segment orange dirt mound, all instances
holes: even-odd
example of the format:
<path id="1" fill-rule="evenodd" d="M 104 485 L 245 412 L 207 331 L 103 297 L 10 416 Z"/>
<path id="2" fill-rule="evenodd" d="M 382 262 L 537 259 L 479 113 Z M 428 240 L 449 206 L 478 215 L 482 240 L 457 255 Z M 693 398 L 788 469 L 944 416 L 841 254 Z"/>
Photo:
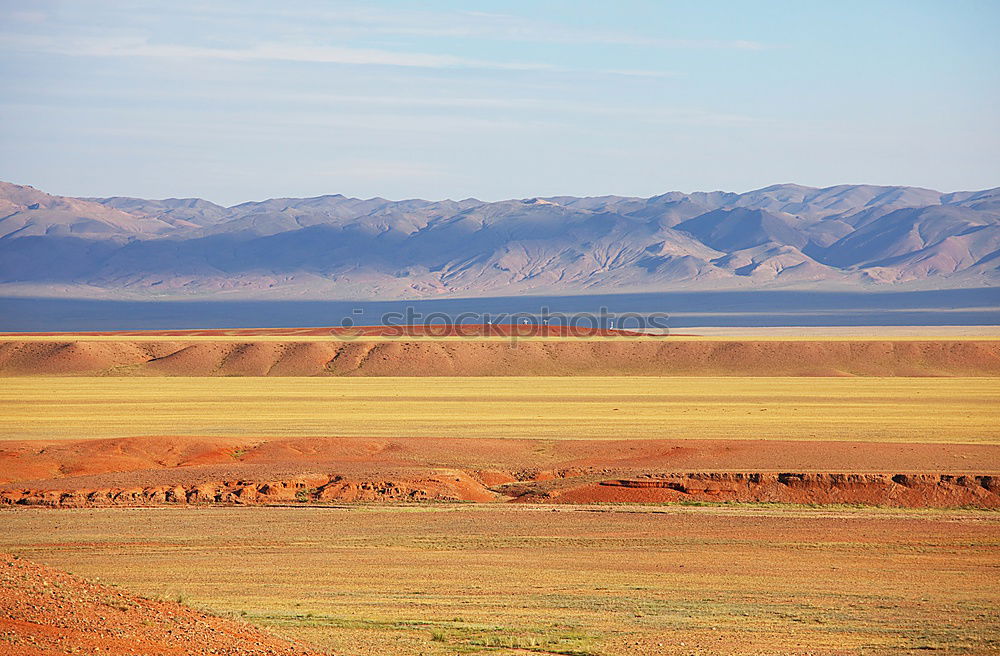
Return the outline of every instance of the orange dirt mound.
<path id="1" fill-rule="evenodd" d="M 146 436 L 108 439 L 0 441 L 0 484 L 18 484 L 29 481 L 72 481 L 84 476 L 101 476 L 107 484 L 129 479 L 127 474 L 150 477 L 168 474 L 178 482 L 202 482 L 202 471 L 221 472 L 218 477 L 233 478 L 246 477 L 247 473 L 320 473 L 333 469 L 370 475 L 388 471 L 439 468 L 473 471 L 488 486 L 526 479 L 559 478 L 559 473 L 585 470 L 636 473 L 656 471 L 793 471 L 812 472 L 845 471 L 879 473 L 895 470 L 955 473 L 974 468 L 985 474 L 1000 474 L 1000 445 L 979 444 L 883 443 L 808 441 L 657 439 L 611 440 L 566 440 L 426 438 L 385 439 L 348 437 L 258 438 L 183 436 Z"/>
<path id="2" fill-rule="evenodd" d="M 568 480 L 564 488 L 533 489 L 529 487 L 516 500 L 522 502 L 597 503 L 657 503 L 687 501 L 722 501 L 815 504 L 857 504 L 908 507 L 969 507 L 1000 508 L 1000 476 L 931 474 L 759 473 L 712 472 L 677 474 L 653 477 L 602 480 L 596 483 L 573 484 Z"/>
<path id="3" fill-rule="evenodd" d="M 75 653 L 132 656 L 136 654 L 189 655 L 303 655 L 321 653 L 305 646 L 282 639 L 245 624 L 205 614 L 176 603 L 142 598 L 114 588 L 90 582 L 64 572 L 0 553 L 0 655 L 23 656 Z"/>
<path id="4" fill-rule="evenodd" d="M 514 347 L 505 341 L 345 341 L 299 342 L 291 341 L 146 342 L 124 339 L 112 342 L 43 342 L 13 339 L 0 342 L 0 375 L 67 374 L 72 375 L 269 376 L 486 376 L 509 375 L 856 376 L 1000 376 L 1000 340 L 755 341 L 738 339 L 722 341 L 617 340 L 595 341 L 521 341 Z"/>
<path id="5" fill-rule="evenodd" d="M 241 504 L 376 501 L 526 501 L 544 503 L 720 501 L 814 503 L 855 503 L 912 507 L 953 506 L 1000 507 L 1000 445 L 684 440 L 554 441 L 491 439 L 418 439 L 312 438 L 247 440 L 235 438 L 147 438 L 5 443 L 0 455 L 0 503 L 16 505 L 75 506 L 210 503 Z"/>
<path id="6" fill-rule="evenodd" d="M 143 506 L 197 504 L 257 504 L 329 502 L 500 501 L 583 504 L 606 503 L 729 502 L 815 504 L 853 504 L 902 507 L 957 507 L 1000 508 L 1000 476 L 914 473 L 882 474 L 830 473 L 759 473 L 725 472 L 676 474 L 658 478 L 592 480 L 594 476 L 582 475 L 547 480 L 500 485 L 491 490 L 465 472 L 455 471 L 422 476 L 416 475 L 387 478 L 303 477 L 259 483 L 245 480 L 214 481 L 192 485 L 164 485 L 65 490 L 53 489 L 0 490 L 0 504 L 30 506 L 65 507 Z"/>
<path id="7" fill-rule="evenodd" d="M 280 503 L 337 502 L 460 501 L 486 502 L 499 500 L 500 495 L 487 489 L 466 472 L 441 470 L 387 478 L 374 476 L 368 478 L 316 475 L 297 476 L 291 479 L 259 481 L 245 480 L 218 480 L 185 485 L 169 484 L 124 487 L 80 488 L 68 490 L 50 489 L 0 490 L 0 504 L 50 507 L 135 506 L 219 503 L 249 505 Z"/>

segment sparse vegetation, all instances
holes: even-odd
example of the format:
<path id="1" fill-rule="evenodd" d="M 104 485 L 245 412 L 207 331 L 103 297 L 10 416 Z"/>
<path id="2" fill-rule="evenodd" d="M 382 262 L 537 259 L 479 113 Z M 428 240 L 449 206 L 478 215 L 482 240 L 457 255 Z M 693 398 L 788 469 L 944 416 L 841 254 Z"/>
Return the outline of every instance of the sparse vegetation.
<path id="1" fill-rule="evenodd" d="M 990 575 L 1000 528 L 998 514 L 982 511 L 788 506 L 772 504 L 685 506 L 545 508 L 441 504 L 421 506 L 367 506 L 289 510 L 283 508 L 59 511 L 60 543 L 52 543 L 48 512 L 7 512 L 0 547 L 141 593 L 161 591 L 194 607 L 237 616 L 288 637 L 303 639 L 340 654 L 376 653 L 435 656 L 522 653 L 617 656 L 637 654 L 801 654 L 804 643 L 816 652 L 871 656 L 921 653 L 931 646 L 947 653 L 988 653 L 1000 647 L 1000 597 Z M 152 546 L 139 549 L 114 538 L 125 530 Z M 177 588 L 177 572 L 184 572 L 183 592 Z M 157 512 L 157 522 L 144 521 L 149 512 Z"/>

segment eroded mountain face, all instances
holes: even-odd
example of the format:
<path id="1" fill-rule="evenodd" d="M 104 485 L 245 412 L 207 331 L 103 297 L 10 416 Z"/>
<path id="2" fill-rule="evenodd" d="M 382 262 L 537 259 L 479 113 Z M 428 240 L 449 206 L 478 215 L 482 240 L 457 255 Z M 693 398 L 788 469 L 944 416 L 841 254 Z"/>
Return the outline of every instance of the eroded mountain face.
<path id="1" fill-rule="evenodd" d="M 549 294 L 686 289 L 801 287 L 845 289 L 908 283 L 925 288 L 983 287 L 996 284 L 1000 275 L 1000 189 L 947 194 L 920 188 L 847 185 L 819 189 L 794 185 L 778 185 L 742 194 L 673 192 L 653 197 L 554 197 L 494 202 L 357 199 L 337 195 L 300 199 L 275 199 L 224 207 L 199 199 L 148 200 L 129 198 L 82 199 L 52 196 L 29 187 L 0 182 L 0 290 L 123 291 L 141 295 L 233 293 L 256 296 L 278 293 L 305 297 L 402 298 L 450 294 L 468 296 L 526 293 Z"/>

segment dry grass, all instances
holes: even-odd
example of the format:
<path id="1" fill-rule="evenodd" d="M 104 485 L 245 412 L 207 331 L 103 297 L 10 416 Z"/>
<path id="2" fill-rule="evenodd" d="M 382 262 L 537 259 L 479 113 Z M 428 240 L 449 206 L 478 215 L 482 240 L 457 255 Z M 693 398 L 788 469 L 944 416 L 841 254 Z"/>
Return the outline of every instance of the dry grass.
<path id="1" fill-rule="evenodd" d="M 654 378 L 650 377 L 358 378 L 25 378 L 0 379 L 0 439 L 99 438 L 142 435 L 328 436 L 401 437 L 616 438 L 791 439 L 912 442 L 991 443 L 1000 442 L 1000 378 Z"/>
<path id="2" fill-rule="evenodd" d="M 166 509 L 3 511 L 0 548 L 154 597 L 184 598 L 189 604 L 240 617 L 345 654 L 524 654 L 826 654 L 991 653 L 1000 648 L 1000 598 L 996 574 L 1000 516 L 989 512 L 816 509 L 788 507 L 573 507 L 561 508 L 432 505 L 416 507 Z"/>

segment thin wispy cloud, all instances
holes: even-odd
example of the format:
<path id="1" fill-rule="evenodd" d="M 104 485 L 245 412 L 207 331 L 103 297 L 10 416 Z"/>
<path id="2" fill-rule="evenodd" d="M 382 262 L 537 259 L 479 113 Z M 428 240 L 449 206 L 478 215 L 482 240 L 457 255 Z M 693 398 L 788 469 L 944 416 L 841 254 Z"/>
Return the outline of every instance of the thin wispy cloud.
<path id="1" fill-rule="evenodd" d="M 755 40 L 698 40 L 676 35 L 655 36 L 608 27 L 575 26 L 566 21 L 536 20 L 514 14 L 395 8 L 391 10 L 368 4 L 338 3 L 199 3 L 182 0 L 170 4 L 79 1 L 71 6 L 41 1 L 37 10 L 9 12 L 6 26 L 0 19 L 0 45 L 4 50 L 84 57 L 146 58 L 246 62 L 286 62 L 410 68 L 579 73 L 650 79 L 678 77 L 682 74 L 655 66 L 612 65 L 618 57 L 566 57 L 567 48 L 601 45 L 646 49 L 706 49 L 761 50 L 770 46 Z M 496 54 L 496 48 L 478 48 L 477 44 L 512 42 L 504 51 L 516 52 L 515 41 L 559 45 L 523 59 Z M 183 18 L 189 28 L 168 39 L 148 33 L 148 25 Z M 263 22 L 269 26 L 265 37 L 260 28 Z M 646 60 L 662 63 L 660 54 Z M 606 66 L 592 64 L 605 60 Z"/>
<path id="2" fill-rule="evenodd" d="M 235 61 L 279 61 L 433 68 L 489 68 L 538 70 L 551 68 L 543 64 L 504 62 L 492 62 L 447 55 L 333 46 L 316 46 L 279 43 L 263 43 L 245 48 L 221 48 L 174 44 L 152 43 L 142 37 L 114 37 L 64 40 L 46 37 L 20 37 L 16 35 L 0 35 L 0 46 L 12 49 L 75 56 L 102 57 L 140 57 L 178 59 L 209 59 Z"/>
<path id="3" fill-rule="evenodd" d="M 47 37 L 0 34 L 0 48 L 72 56 L 99 57 L 136 57 L 172 59 L 199 59 L 244 62 L 264 61 L 387 66 L 438 69 L 484 69 L 514 71 L 571 72 L 587 72 L 581 70 L 540 62 L 494 61 L 449 55 L 355 47 L 280 43 L 263 43 L 245 48 L 223 48 L 173 44 L 159 44 L 140 37 L 121 37 L 74 39 L 59 39 Z M 588 72 L 611 75 L 653 77 L 674 77 L 674 72 L 658 71 L 600 69 Z"/>
<path id="4" fill-rule="evenodd" d="M 253 4 L 249 2 L 240 4 L 189 2 L 179 0 L 168 5 L 102 2 L 77 1 L 83 6 L 92 5 L 97 11 L 111 7 L 131 17 L 136 24 L 149 23 L 160 17 L 185 15 L 191 20 L 229 28 L 250 22 L 268 21 L 276 31 L 289 27 L 299 34 L 341 39 L 368 39 L 379 36 L 389 36 L 573 45 L 612 45 L 680 49 L 767 50 L 774 45 L 752 39 L 694 39 L 681 34 L 648 34 L 605 27 L 580 27 L 565 21 L 542 20 L 506 13 L 473 11 L 469 10 L 449 11 L 395 7 L 390 10 L 372 4 L 336 3 L 306 4 L 299 2 Z M 18 12 L 38 14 L 42 12 Z"/>
<path id="5" fill-rule="evenodd" d="M 244 120 L 251 117 L 253 125 L 273 125 L 282 121 L 281 112 L 294 109 L 293 126 L 318 121 L 326 127 L 362 127 L 405 131 L 415 129 L 426 131 L 485 129 L 522 129 L 531 126 L 548 128 L 567 127 L 568 118 L 602 117 L 651 124 L 738 126 L 765 123 L 766 119 L 736 113 L 711 111 L 692 107 L 652 105 L 587 104 L 544 98 L 413 96 L 366 96 L 334 93 L 304 92 L 284 93 L 263 99 L 251 91 L 224 90 L 226 98 L 241 104 L 242 109 L 234 111 Z M 218 101 L 219 93 L 164 90 L 148 94 L 150 100 L 165 100 L 180 97 L 206 103 Z M 0 101 L 0 108 L 36 112 L 62 107 L 65 102 L 56 95 L 49 104 L 25 104 L 16 100 Z M 94 100 L 108 101 L 113 107 L 118 98 L 128 98 L 127 92 L 94 94 Z M 417 116 L 409 111 L 414 109 L 425 111 Z M 93 105 L 92 109 L 99 110 L 103 105 Z M 213 131 L 226 126 L 213 126 Z M 262 114 L 265 109 L 275 113 Z"/>
<path id="6" fill-rule="evenodd" d="M 274 30 L 290 30 L 301 34 L 340 39 L 369 39 L 373 37 L 388 36 L 570 45 L 605 45 L 636 46 L 671 49 L 766 50 L 776 45 L 753 39 L 698 39 L 679 34 L 648 34 L 605 27 L 582 27 L 563 21 L 542 20 L 506 13 L 471 11 L 436 11 L 425 9 L 382 8 L 373 4 L 288 2 L 279 4 L 246 2 L 241 4 L 189 2 L 179 0 L 166 5 L 77 0 L 78 6 L 92 8 L 95 14 L 111 11 L 138 25 L 147 24 L 165 16 L 186 16 L 190 21 L 237 30 L 239 25 L 268 21 Z M 11 20 L 44 20 L 46 15 L 39 10 L 8 11 Z"/>
<path id="7" fill-rule="evenodd" d="M 349 5 L 313 12 L 313 18 L 321 23 L 325 32 L 339 34 L 376 34 L 546 43 L 590 45 L 603 44 L 688 49 L 714 49 L 763 50 L 769 48 L 768 44 L 748 39 L 730 40 L 651 36 L 611 29 L 580 28 L 568 24 L 534 20 L 511 14 L 470 11 L 448 12 L 385 10 L 370 6 L 353 6 Z M 301 15 L 290 10 L 276 10 L 276 15 Z"/>
<path id="8" fill-rule="evenodd" d="M 0 48 L 81 57 L 145 57 L 167 59 L 202 59 L 241 62 L 259 62 L 263 61 L 353 65 L 358 66 L 393 66 L 409 68 L 450 69 L 484 69 L 502 71 L 534 71 L 558 73 L 585 72 L 633 77 L 667 78 L 678 76 L 672 71 L 602 69 L 592 70 L 577 69 L 542 62 L 498 61 L 416 52 L 406 52 L 374 48 L 356 48 L 343 46 L 305 45 L 286 43 L 262 43 L 246 48 L 220 48 L 175 44 L 152 43 L 141 37 L 121 37 L 74 39 L 60 39 L 12 34 L 0 34 Z"/>

